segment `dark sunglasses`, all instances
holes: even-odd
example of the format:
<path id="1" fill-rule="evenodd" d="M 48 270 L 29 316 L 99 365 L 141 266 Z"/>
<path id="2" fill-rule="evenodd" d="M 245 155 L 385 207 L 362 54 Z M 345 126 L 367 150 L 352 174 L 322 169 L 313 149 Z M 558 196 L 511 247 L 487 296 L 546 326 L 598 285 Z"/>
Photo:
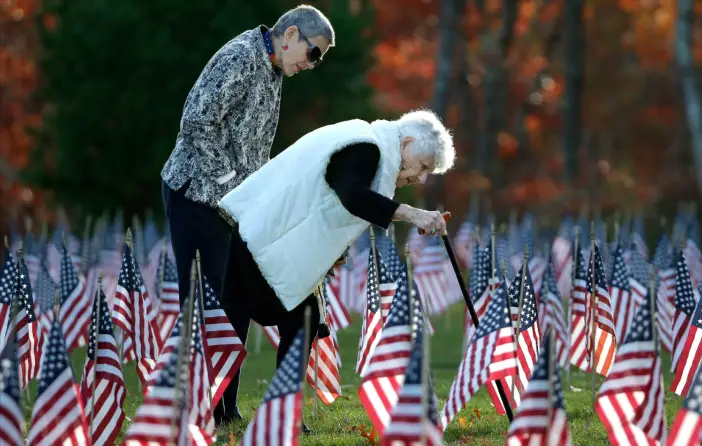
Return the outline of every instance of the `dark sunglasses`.
<path id="1" fill-rule="evenodd" d="M 316 67 L 321 64 L 323 60 L 322 53 L 320 48 L 312 44 L 308 38 L 303 34 L 298 29 L 299 35 L 304 39 L 308 46 L 307 56 L 308 62 L 312 64 Z"/>

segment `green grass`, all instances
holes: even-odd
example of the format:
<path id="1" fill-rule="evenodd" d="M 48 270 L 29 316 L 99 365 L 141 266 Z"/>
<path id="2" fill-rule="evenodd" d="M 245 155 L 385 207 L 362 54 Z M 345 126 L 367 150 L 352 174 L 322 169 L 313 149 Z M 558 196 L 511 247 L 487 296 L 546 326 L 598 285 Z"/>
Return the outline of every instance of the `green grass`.
<path id="1" fill-rule="evenodd" d="M 314 434 L 302 436 L 302 445 L 362 445 L 368 443 L 354 427 L 371 425 L 358 399 L 359 376 L 354 372 L 360 327 L 360 315 L 353 315 L 354 322 L 352 326 L 338 334 L 342 358 L 341 379 L 344 395 L 327 408 L 320 401 L 318 417 L 313 417 L 312 389 L 307 385 L 303 415 L 305 423 L 314 430 Z M 217 444 L 229 444 L 230 433 L 239 441 L 262 398 L 275 371 L 275 350 L 266 339 L 262 340 L 260 353 L 255 354 L 256 330 L 251 328 L 247 347 L 250 351 L 243 365 L 239 394 L 239 409 L 246 420 L 217 429 Z M 503 445 L 508 426 L 507 417 L 496 415 L 488 394 L 483 388 L 451 423 L 445 433 L 445 444 L 486 445 Z M 463 305 L 456 305 L 445 314 L 432 319 L 437 330 L 432 339 L 431 352 L 432 371 L 441 410 L 462 357 Z M 570 433 L 575 444 L 584 445 L 610 444 L 604 428 L 592 410 L 591 389 L 591 376 L 573 368 L 570 377 L 570 389 L 563 374 Z M 134 365 L 129 363 L 124 370 L 128 393 L 125 410 L 129 418 L 133 418 L 141 401 Z M 666 390 L 666 404 L 667 420 L 669 427 L 683 399 Z M 72 358 L 77 381 L 82 371 L 85 351 L 75 351 Z M 29 401 L 33 401 L 36 381 L 30 385 Z M 672 379 L 672 375 L 666 372 L 664 384 L 668 387 Z M 664 355 L 664 370 L 670 370 L 669 357 Z M 31 414 L 31 405 L 24 408 L 29 421 Z M 598 390 L 603 378 L 598 377 L 596 383 Z M 465 422 L 462 428 L 459 418 L 463 418 Z M 476 408 L 480 415 L 479 419 L 475 416 Z"/>

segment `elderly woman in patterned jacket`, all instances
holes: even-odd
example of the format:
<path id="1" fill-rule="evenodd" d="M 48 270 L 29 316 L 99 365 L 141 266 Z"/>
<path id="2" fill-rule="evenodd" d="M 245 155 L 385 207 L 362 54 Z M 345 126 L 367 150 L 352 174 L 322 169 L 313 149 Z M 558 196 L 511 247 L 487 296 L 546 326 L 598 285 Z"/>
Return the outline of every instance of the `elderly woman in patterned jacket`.
<path id="1" fill-rule="evenodd" d="M 311 307 L 314 322 L 320 319 L 320 311 L 313 292 L 342 253 L 371 224 L 387 229 L 393 220 L 407 222 L 425 231 L 429 235 L 446 234 L 446 224 L 440 212 L 421 210 L 393 200 L 396 188 L 424 182 L 430 173 L 442 174 L 453 166 L 455 152 L 451 135 L 436 116 L 428 110 L 409 112 L 396 121 L 375 121 L 351 120 L 323 127 L 307 134 L 224 196 L 219 204 L 235 222 L 226 272 L 227 283 L 236 284 L 236 289 L 225 293 L 227 315 L 240 321 L 246 316 L 265 326 L 277 325 L 280 335 L 277 360 L 279 365 L 304 322 L 305 307 Z M 248 320 L 240 329 L 248 329 Z"/>
<path id="2" fill-rule="evenodd" d="M 278 120 L 283 75 L 290 77 L 301 71 L 312 69 L 320 64 L 325 53 L 335 42 L 334 31 L 328 19 L 318 9 L 303 5 L 284 13 L 270 30 L 263 25 L 244 32 L 227 43 L 214 54 L 195 83 L 186 99 L 175 148 L 162 170 L 164 204 L 169 223 L 181 290 L 188 290 L 190 265 L 198 248 L 201 255 L 202 272 L 225 303 L 233 298 L 224 292 L 224 272 L 233 222 L 217 210 L 218 201 L 247 177 L 268 162 Z M 238 373 L 226 390 L 221 402 L 214 410 L 217 424 L 242 418 L 235 404 L 239 377 Z M 246 343 L 247 333 L 242 324 L 231 319 L 242 342 Z M 181 292 L 181 303 L 186 294 Z"/>

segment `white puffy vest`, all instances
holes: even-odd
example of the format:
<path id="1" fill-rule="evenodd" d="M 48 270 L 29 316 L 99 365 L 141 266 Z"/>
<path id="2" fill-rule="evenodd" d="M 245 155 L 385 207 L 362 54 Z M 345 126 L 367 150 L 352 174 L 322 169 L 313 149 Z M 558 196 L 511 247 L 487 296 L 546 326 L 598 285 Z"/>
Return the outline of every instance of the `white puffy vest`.
<path id="1" fill-rule="evenodd" d="M 296 307 L 310 295 L 345 249 L 368 227 L 369 223 L 349 213 L 325 180 L 326 169 L 332 155 L 341 149 L 355 143 L 372 143 L 378 146 L 381 154 L 379 165 L 371 189 L 389 198 L 393 197 L 401 163 L 400 136 L 396 123 L 382 120 L 371 123 L 361 120 L 350 120 L 320 128 L 305 135 L 223 197 L 218 204 L 239 224 L 240 235 L 246 243 L 262 274 L 288 311 Z"/>

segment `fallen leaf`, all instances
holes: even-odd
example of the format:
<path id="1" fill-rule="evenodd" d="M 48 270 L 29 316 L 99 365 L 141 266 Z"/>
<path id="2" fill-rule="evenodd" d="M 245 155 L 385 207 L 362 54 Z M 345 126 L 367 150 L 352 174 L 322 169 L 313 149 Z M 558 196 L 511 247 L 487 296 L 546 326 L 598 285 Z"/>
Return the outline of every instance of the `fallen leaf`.
<path id="1" fill-rule="evenodd" d="M 236 446 L 236 438 L 234 434 L 232 433 L 230 433 L 229 436 L 229 445 L 232 446 Z"/>
<path id="2" fill-rule="evenodd" d="M 466 428 L 466 419 L 463 417 L 459 417 L 458 421 L 461 428 L 464 429 Z"/>

